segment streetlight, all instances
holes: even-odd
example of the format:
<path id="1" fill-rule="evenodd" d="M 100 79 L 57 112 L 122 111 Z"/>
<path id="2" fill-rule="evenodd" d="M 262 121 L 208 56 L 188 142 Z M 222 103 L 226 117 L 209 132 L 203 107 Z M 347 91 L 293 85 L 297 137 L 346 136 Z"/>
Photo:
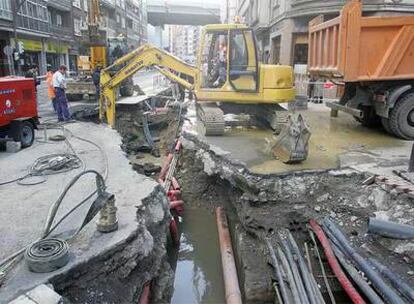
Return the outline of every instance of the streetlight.
<path id="1" fill-rule="evenodd" d="M 13 0 L 11 1 L 12 5 L 13 19 L 14 20 L 13 24 L 14 40 L 14 46 L 16 52 L 18 48 L 17 37 L 17 23 L 18 13 L 23 4 L 28 0 Z M 18 62 L 17 66 L 18 70 L 18 74 L 22 73 L 21 72 L 21 68 Z"/>

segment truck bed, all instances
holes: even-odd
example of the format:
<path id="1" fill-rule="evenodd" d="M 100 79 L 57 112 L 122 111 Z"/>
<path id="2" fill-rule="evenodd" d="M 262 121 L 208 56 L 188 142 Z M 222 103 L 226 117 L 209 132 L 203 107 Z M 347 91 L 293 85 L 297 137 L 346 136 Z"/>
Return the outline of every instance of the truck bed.
<path id="1" fill-rule="evenodd" d="M 309 23 L 309 46 L 308 69 L 311 75 L 319 77 L 337 78 L 346 82 L 414 79 L 414 16 L 392 16 L 362 17 L 362 5 L 360 1 L 353 1 L 344 6 L 339 17 L 323 22 L 322 15 L 314 19 Z"/>

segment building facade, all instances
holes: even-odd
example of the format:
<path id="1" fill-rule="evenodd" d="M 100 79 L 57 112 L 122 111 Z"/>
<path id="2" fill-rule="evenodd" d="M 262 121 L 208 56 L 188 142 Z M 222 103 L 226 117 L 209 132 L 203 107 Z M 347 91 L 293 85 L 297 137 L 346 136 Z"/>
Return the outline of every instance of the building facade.
<path id="1" fill-rule="evenodd" d="M 307 64 L 308 48 L 308 23 L 315 17 L 321 14 L 325 15 L 326 19 L 333 18 L 339 15 L 340 10 L 347 1 L 345 0 L 327 0 L 321 1 L 307 0 L 238 0 L 237 13 L 248 24 L 255 30 L 260 52 L 260 57 L 262 61 L 275 64 L 279 63 L 288 65 Z M 414 11 L 414 0 L 408 0 L 397 1 L 387 0 L 365 0 L 363 8 L 366 15 L 379 15 L 412 14 Z"/>
<path id="2" fill-rule="evenodd" d="M 201 26 L 172 25 L 170 27 L 170 45 L 172 53 L 176 56 L 186 61 L 194 64 L 197 56 L 198 46 L 201 36 Z"/>
<path id="3" fill-rule="evenodd" d="M 70 71 L 77 70 L 78 56 L 86 56 L 90 55 L 87 33 L 88 0 L 61 0 L 57 1 L 39 0 L 0 0 L 0 76 L 10 75 L 18 72 L 22 74 L 33 65 L 39 66 L 40 73 L 44 74 L 49 66 L 55 68 L 62 64 L 67 65 Z M 146 0 L 100 0 L 100 7 L 102 18 L 101 26 L 106 32 L 106 37 L 125 37 L 129 49 L 135 48 L 147 41 L 147 23 Z M 20 53 L 18 57 L 14 54 L 17 50 Z"/>

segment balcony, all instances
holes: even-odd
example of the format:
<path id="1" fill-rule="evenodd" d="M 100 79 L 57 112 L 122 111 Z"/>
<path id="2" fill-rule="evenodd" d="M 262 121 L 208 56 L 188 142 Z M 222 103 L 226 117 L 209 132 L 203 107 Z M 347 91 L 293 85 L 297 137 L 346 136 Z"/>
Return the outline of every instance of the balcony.
<path id="1" fill-rule="evenodd" d="M 47 20 L 43 21 L 44 20 L 35 19 L 30 17 L 24 16 L 19 15 L 17 19 L 17 27 L 22 29 L 34 31 L 48 33 L 49 31 L 49 24 Z"/>
<path id="2" fill-rule="evenodd" d="M 53 0 L 51 0 L 47 1 L 47 7 L 52 7 L 56 9 L 61 11 L 70 12 L 72 8 L 72 0 L 61 0 L 57 1 Z"/>
<path id="3" fill-rule="evenodd" d="M 2 0 L 4 1 L 0 1 L 0 19 L 8 20 L 11 21 L 13 20 L 13 16 L 11 8 L 11 4 L 10 0 Z"/>
<path id="4" fill-rule="evenodd" d="M 50 24 L 49 26 L 51 34 L 53 34 L 53 36 L 56 36 L 62 39 L 71 40 L 72 38 L 73 33 L 73 29 L 69 27 L 66 27 L 54 25 Z"/>

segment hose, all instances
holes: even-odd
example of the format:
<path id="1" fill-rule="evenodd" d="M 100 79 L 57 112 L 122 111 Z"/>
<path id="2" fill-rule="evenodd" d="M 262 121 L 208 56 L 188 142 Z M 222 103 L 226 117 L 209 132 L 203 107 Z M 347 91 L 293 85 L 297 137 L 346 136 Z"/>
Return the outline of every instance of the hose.
<path id="1" fill-rule="evenodd" d="M 301 298 L 299 294 L 298 289 L 296 285 L 295 280 L 293 276 L 292 270 L 286 257 L 280 247 L 278 247 L 276 252 L 279 258 L 282 263 L 283 268 L 285 269 L 285 273 L 293 296 L 294 303 L 302 303 Z"/>
<path id="2" fill-rule="evenodd" d="M 313 243 L 317 256 L 325 284 L 332 304 L 336 304 L 335 298 L 334 296 L 328 280 L 324 265 L 323 264 L 322 260 L 317 243 L 313 232 L 310 229 L 309 233 Z"/>
<path id="3" fill-rule="evenodd" d="M 286 240 L 282 239 L 281 242 L 283 248 L 293 273 L 300 298 L 300 303 L 305 304 L 309 304 L 309 300 L 304 287 L 303 282 L 299 273 L 299 271 L 295 262 L 292 254 L 287 244 Z"/>
<path id="4" fill-rule="evenodd" d="M 353 265 L 348 262 L 343 254 L 340 250 L 336 245 L 332 243 L 332 248 L 337 258 L 342 266 L 355 283 L 364 294 L 371 303 L 380 304 L 384 304 L 384 302 L 372 288 L 364 279 L 359 273 L 357 269 Z"/>
<path id="5" fill-rule="evenodd" d="M 324 232 L 317 222 L 313 219 L 311 219 L 310 222 L 311 229 L 313 230 L 320 242 L 323 248 L 326 257 L 331 268 L 342 287 L 347 294 L 349 296 L 353 303 L 362 304 L 366 303 L 358 292 L 353 286 L 345 274 L 342 270 L 334 253 L 330 245 L 329 241 Z"/>
<path id="6" fill-rule="evenodd" d="M 331 232 L 336 239 L 340 245 L 340 247 L 352 260 L 356 264 L 360 270 L 362 270 L 372 283 L 376 290 L 381 293 L 388 302 L 394 304 L 401 304 L 405 303 L 395 291 L 387 285 L 379 273 L 373 269 L 371 267 L 365 259 L 357 252 L 352 247 L 349 243 L 345 236 L 328 217 L 324 219 L 324 227 Z"/>
<path id="7" fill-rule="evenodd" d="M 270 241 L 267 237 L 265 240 L 269 253 L 270 256 L 274 266 L 276 278 L 278 282 L 280 290 L 281 295 L 283 299 L 283 304 L 288 304 L 292 303 L 287 291 L 287 290 L 282 274 L 281 269 L 281 265 L 280 265 Z"/>
<path id="8" fill-rule="evenodd" d="M 382 274 L 388 278 L 393 286 L 402 294 L 409 300 L 413 301 L 414 303 L 414 292 L 413 288 L 408 285 L 408 284 L 401 280 L 402 279 L 387 267 L 376 260 L 372 258 L 369 258 L 368 260 L 370 264 L 374 267 Z"/>

